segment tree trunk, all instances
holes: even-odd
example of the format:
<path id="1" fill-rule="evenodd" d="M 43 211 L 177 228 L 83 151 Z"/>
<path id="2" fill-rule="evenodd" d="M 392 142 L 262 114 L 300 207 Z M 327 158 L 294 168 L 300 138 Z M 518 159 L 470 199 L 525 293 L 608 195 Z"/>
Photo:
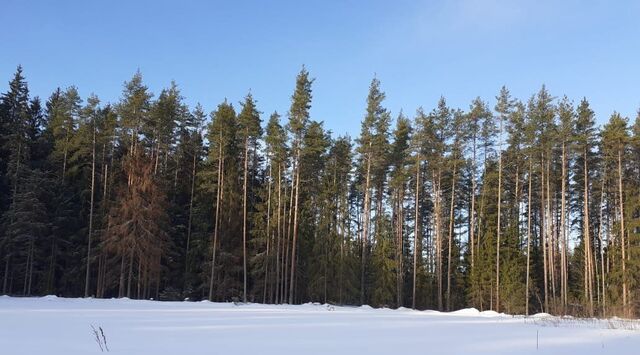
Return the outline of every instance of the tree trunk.
<path id="1" fill-rule="evenodd" d="M 545 197 L 545 166 L 544 151 L 541 156 L 541 166 L 540 164 L 541 172 L 541 210 L 542 220 L 540 229 L 541 235 L 541 245 L 543 252 L 543 275 L 544 303 L 544 307 L 543 312 L 548 312 L 548 267 L 547 244 L 547 235 L 546 230 L 548 222 L 546 218 L 547 218 Z"/>
<path id="2" fill-rule="evenodd" d="M 435 229 L 436 251 L 437 286 L 438 293 L 437 298 L 439 311 L 443 311 L 443 272 L 442 249 L 442 205 L 441 172 L 438 168 L 437 178 L 436 176 L 434 186 L 436 186 L 435 191 Z"/>
<path id="3" fill-rule="evenodd" d="M 66 131 L 65 136 L 65 144 L 63 152 L 63 165 L 62 170 L 61 183 L 64 184 L 64 181 L 66 173 L 66 167 L 67 163 L 68 151 L 69 138 L 68 137 L 69 133 L 70 132 Z"/>
<path id="4" fill-rule="evenodd" d="M 268 161 L 269 167 L 269 172 L 267 177 L 268 183 L 267 216 L 266 239 L 266 246 L 265 267 L 264 276 L 263 299 L 263 303 L 266 303 L 267 297 L 267 292 L 269 269 L 269 263 L 270 241 L 271 237 L 270 228 L 271 201 L 271 187 L 272 183 L 271 179 L 272 171 L 272 166 L 270 161 Z"/>
<path id="5" fill-rule="evenodd" d="M 550 186 L 551 180 L 551 159 L 552 153 L 549 153 L 549 159 L 547 160 L 546 177 L 546 194 L 547 232 L 547 238 L 548 247 L 547 249 L 549 281 L 550 289 L 550 302 L 554 312 L 556 312 L 556 303 L 555 280 L 555 260 L 556 240 L 554 230 L 555 232 L 555 221 L 552 208 L 552 203 L 555 199 L 555 197 L 551 192 Z"/>
<path id="6" fill-rule="evenodd" d="M 396 215 L 397 219 L 396 224 L 397 231 L 396 242 L 396 266 L 397 270 L 396 272 L 397 276 L 396 283 L 397 307 L 401 307 L 402 303 L 403 270 L 404 242 L 403 244 L 404 224 L 404 214 L 403 210 L 404 190 L 404 185 L 397 192 L 397 210 Z"/>
<path id="7" fill-rule="evenodd" d="M 629 317 L 630 313 L 628 307 L 627 290 L 626 259 L 625 227 L 624 208 L 623 181 L 622 158 L 622 149 L 618 149 L 618 186 L 619 198 L 620 220 L 621 249 L 622 282 L 623 290 L 622 289 L 623 303 L 623 312 L 625 317 Z"/>
<path id="8" fill-rule="evenodd" d="M 194 149 L 193 155 L 192 166 L 192 177 L 190 193 L 189 208 L 189 213 L 187 231 L 187 238 L 185 250 L 185 276 L 184 278 L 186 283 L 189 264 L 189 256 L 191 236 L 192 232 L 193 210 L 193 203 L 195 191 L 196 169 L 197 155 Z"/>
<path id="9" fill-rule="evenodd" d="M 567 305 L 567 277 L 566 262 L 567 264 L 566 255 L 566 239 L 567 235 L 566 230 L 566 181 L 567 177 L 566 170 L 566 144 L 563 140 L 562 147 L 562 155 L 561 160 L 562 170 L 561 193 L 561 202 L 560 225 L 562 245 L 561 250 L 561 289 L 562 309 L 562 313 L 565 314 Z"/>
<path id="10" fill-rule="evenodd" d="M 244 168 L 243 191 L 243 302 L 246 303 L 247 301 L 247 253 L 246 249 L 247 237 L 247 197 L 248 163 L 249 147 L 248 132 L 246 132 L 247 136 L 245 140 Z"/>
<path id="11" fill-rule="evenodd" d="M 364 208 L 363 212 L 364 216 L 362 236 L 361 265 L 361 276 L 360 299 L 361 304 L 365 304 L 365 285 L 366 263 L 366 253 L 368 242 L 368 232 L 370 217 L 370 180 L 371 158 L 371 141 L 369 144 L 369 151 L 367 154 L 367 165 L 365 183 Z"/>
<path id="12" fill-rule="evenodd" d="M 591 290 L 590 263 L 591 245 L 589 213 L 589 206 L 588 179 L 589 175 L 588 171 L 587 154 L 586 148 L 583 152 L 583 198 L 584 209 L 583 226 L 584 250 L 583 256 L 584 256 L 583 264 L 584 274 L 584 296 L 587 303 L 589 316 L 593 316 L 593 307 Z"/>
<path id="13" fill-rule="evenodd" d="M 455 201 L 456 177 L 456 171 L 457 165 L 455 161 L 454 162 L 452 178 L 450 207 L 449 222 L 448 252 L 447 269 L 447 282 L 446 301 L 446 305 L 447 311 L 451 311 L 451 299 L 450 301 L 451 293 L 451 262 L 452 254 L 453 234 L 455 217 L 454 213 Z"/>
<path id="14" fill-rule="evenodd" d="M 600 281 L 601 285 L 601 295 L 602 317 L 607 317 L 606 306 L 606 297 L 605 278 L 604 253 L 603 232 L 604 224 L 603 209 L 605 193 L 606 164 L 604 164 L 602 176 L 601 187 L 601 198 L 599 208 L 599 229 L 598 231 L 600 247 L 599 249 L 600 253 L 601 279 Z"/>
<path id="15" fill-rule="evenodd" d="M 121 260 L 120 271 L 119 286 L 118 297 L 120 298 L 124 297 L 125 283 L 125 252 L 121 250 Z"/>
<path id="16" fill-rule="evenodd" d="M 527 240 L 526 267 L 526 282 L 525 290 L 526 288 L 525 301 L 525 315 L 529 316 L 529 294 L 530 272 L 530 254 L 531 236 L 532 214 L 531 215 L 532 210 L 531 206 L 532 202 L 532 175 L 533 171 L 532 160 L 530 156 L 529 161 L 528 184 L 528 192 L 527 215 L 528 213 L 527 222 Z"/>
<path id="17" fill-rule="evenodd" d="M 415 309 L 416 307 L 416 297 L 417 271 L 418 255 L 421 250 L 419 246 L 420 241 L 419 234 L 419 223 L 420 217 L 419 212 L 419 200 L 420 178 L 420 157 L 419 154 L 417 158 L 416 169 L 416 175 L 415 198 L 415 210 L 414 233 L 413 274 L 412 291 L 412 308 Z"/>
<path id="18" fill-rule="evenodd" d="M 282 189 L 281 182 L 281 163 L 278 166 L 278 191 L 277 204 L 278 206 L 276 215 L 277 221 L 276 246 L 276 259 L 275 263 L 276 267 L 275 284 L 275 302 L 277 305 L 280 301 L 280 272 L 281 268 L 280 264 L 281 252 L 280 254 L 282 234 L 281 212 L 282 208 L 281 199 L 281 193 Z"/>
<path id="19" fill-rule="evenodd" d="M 293 236 L 291 252 L 291 276 L 289 286 L 289 303 L 292 304 L 294 303 L 294 285 L 295 277 L 296 255 L 296 251 L 298 232 L 298 214 L 300 171 L 300 160 L 301 152 L 298 146 L 296 160 L 298 164 L 296 164 L 295 192 L 294 212 L 293 223 Z"/>
<path id="20" fill-rule="evenodd" d="M 502 192 L 501 194 L 502 186 L 502 150 L 500 146 L 499 158 L 498 177 L 497 206 L 497 230 L 496 237 L 497 235 L 496 244 L 496 307 L 496 311 L 499 312 L 500 310 L 500 253 L 501 231 L 501 200 Z"/>
<path id="21" fill-rule="evenodd" d="M 89 297 L 90 270 L 91 262 L 91 253 L 92 241 L 93 223 L 94 201 L 95 180 L 96 150 L 96 137 L 95 120 L 93 120 L 93 133 L 92 156 L 91 188 L 90 204 L 89 225 L 88 235 L 87 250 L 86 272 L 85 279 L 85 284 L 84 297 Z"/>
<path id="22" fill-rule="evenodd" d="M 220 135 L 218 163 L 218 178 L 216 202 L 215 212 L 214 231 L 212 250 L 211 269 L 210 273 L 209 292 L 209 296 L 208 294 L 209 301 L 213 301 L 214 284 L 215 276 L 215 265 L 217 248 L 218 238 L 218 232 L 220 220 L 220 207 L 223 194 L 224 174 L 224 165 L 222 143 L 222 135 Z"/>

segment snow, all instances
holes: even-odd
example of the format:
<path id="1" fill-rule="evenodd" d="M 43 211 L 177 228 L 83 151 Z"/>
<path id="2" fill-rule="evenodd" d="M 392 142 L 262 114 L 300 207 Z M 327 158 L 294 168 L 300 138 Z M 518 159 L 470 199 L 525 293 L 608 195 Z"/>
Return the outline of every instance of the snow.
<path id="1" fill-rule="evenodd" d="M 91 327 L 102 327 L 111 353 L 139 355 L 150 354 L 262 354 L 369 354 L 581 354 L 637 354 L 640 347 L 640 330 L 610 329 L 617 322 L 592 320 L 580 323 L 546 315 L 537 315 L 533 317 L 511 316 L 471 308 L 449 313 L 426 311 L 375 309 L 368 307 L 342 307 L 318 304 L 307 304 L 295 306 L 198 302 L 164 302 L 121 299 L 71 299 L 48 296 L 39 298 L 0 297 L 0 354 L 58 355 L 95 354 L 101 353 Z M 536 350 L 536 336 L 540 343 Z"/>
<path id="2" fill-rule="evenodd" d="M 533 318 L 543 318 L 554 317 L 548 313 L 537 313 L 531 316 Z"/>

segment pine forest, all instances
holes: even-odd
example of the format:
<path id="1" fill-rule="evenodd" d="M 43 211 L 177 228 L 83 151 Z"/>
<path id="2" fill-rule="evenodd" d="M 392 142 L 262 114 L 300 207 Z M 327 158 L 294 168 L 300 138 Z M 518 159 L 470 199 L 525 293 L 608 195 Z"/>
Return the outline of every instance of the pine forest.
<path id="1" fill-rule="evenodd" d="M 244 98 L 205 104 L 215 109 L 210 113 L 200 105 L 188 107 L 176 82 L 154 95 L 139 72 L 123 84 L 119 102 L 106 103 L 94 95 L 81 97 L 76 87 L 58 88 L 46 99 L 33 96 L 20 66 L 0 96 L 0 294 L 169 300 L 198 300 L 297 304 L 309 302 L 450 311 L 467 307 L 513 314 L 546 313 L 590 317 L 635 317 L 640 315 L 640 116 L 628 118 L 616 113 L 597 119 L 587 98 L 571 98 L 549 92 L 544 85 L 529 98 L 514 98 L 507 87 L 497 88 L 495 98 L 476 98 L 465 107 L 450 107 L 445 97 L 410 112 L 391 112 L 385 108 L 384 86 L 375 76 L 363 98 L 359 136 L 338 135 L 311 115 L 314 79 L 304 66 L 291 83 L 290 106 L 286 112 L 263 112 L 249 90 Z"/>

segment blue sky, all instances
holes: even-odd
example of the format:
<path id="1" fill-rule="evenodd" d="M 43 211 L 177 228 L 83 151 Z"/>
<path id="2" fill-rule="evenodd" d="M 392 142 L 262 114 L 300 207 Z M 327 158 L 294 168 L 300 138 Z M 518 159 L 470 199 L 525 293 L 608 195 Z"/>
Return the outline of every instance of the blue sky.
<path id="1" fill-rule="evenodd" d="M 208 112 L 225 98 L 237 104 L 250 89 L 266 119 L 271 111 L 287 112 L 296 74 L 304 63 L 315 79 L 312 118 L 323 121 L 335 133 L 357 135 L 364 110 L 368 86 L 375 73 L 387 94 L 386 106 L 396 115 L 400 109 L 412 117 L 418 106 L 431 110 L 442 94 L 452 106 L 466 109 L 473 98 L 479 96 L 493 104 L 499 88 L 505 84 L 517 98 L 526 99 L 544 83 L 554 96 L 567 95 L 575 101 L 587 96 L 601 123 L 615 110 L 634 119 L 640 102 L 640 1 L 528 1 L 510 0 L 398 1 L 173 1 L 37 1 L 3 0 L 0 13 L 0 69 L 1 91 L 5 91 L 16 66 L 22 64 L 33 94 L 46 98 L 58 86 L 76 85 L 84 98 L 93 91 L 104 101 L 115 102 L 120 96 L 123 82 L 140 69 L 148 86 L 156 94 L 174 79 L 191 106 L 200 101 Z"/>

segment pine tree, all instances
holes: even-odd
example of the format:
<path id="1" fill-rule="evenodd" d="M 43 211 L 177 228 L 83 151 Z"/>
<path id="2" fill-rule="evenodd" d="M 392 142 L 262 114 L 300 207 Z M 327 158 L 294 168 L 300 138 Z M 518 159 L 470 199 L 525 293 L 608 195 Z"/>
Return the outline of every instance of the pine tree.
<path id="1" fill-rule="evenodd" d="M 471 142 L 471 148 L 472 154 L 470 158 L 470 162 L 471 200 L 469 207 L 469 234 L 467 247 L 470 259 L 470 265 L 469 278 L 475 269 L 475 256 L 477 248 L 477 208 L 476 204 L 477 186 L 477 170 L 479 151 L 478 153 L 482 122 L 492 115 L 486 104 L 479 98 L 475 98 L 470 106 L 470 110 L 467 116 L 466 132 L 468 133 L 468 137 Z M 472 278 L 470 286 L 472 291 L 475 285 Z"/>
<path id="2" fill-rule="evenodd" d="M 423 199 L 423 175 L 424 166 L 423 162 L 428 152 L 427 147 L 429 121 L 427 115 L 421 107 L 416 111 L 415 124 L 415 132 L 412 138 L 411 144 L 413 152 L 413 163 L 414 167 L 411 168 L 413 177 L 414 211 L 413 215 L 414 219 L 413 232 L 412 291 L 412 308 L 416 309 L 417 302 L 418 280 L 419 282 L 418 273 L 423 271 L 422 255 L 423 243 L 421 224 L 423 217 L 423 209 L 421 209 L 421 199 Z"/>
<path id="3" fill-rule="evenodd" d="M 234 107 L 225 100 L 212 115 L 212 120 L 207 133 L 210 148 L 206 163 L 208 167 L 207 171 L 203 172 L 203 188 L 214 193 L 215 207 L 213 214 L 214 219 L 211 246 L 210 271 L 208 275 L 208 299 L 213 300 L 217 294 L 222 297 L 235 296 L 237 284 L 233 276 L 237 267 L 231 255 L 235 251 L 237 238 L 241 232 L 241 226 L 235 218 L 241 207 L 236 199 L 239 192 L 238 179 L 239 167 L 237 163 L 240 151 L 237 137 L 238 125 Z M 222 280 L 215 272 L 218 263 L 224 264 Z M 214 290 L 217 282 L 219 290 Z M 223 249 L 222 241 L 226 244 Z M 224 285 L 228 286 L 225 291 Z"/>
<path id="4" fill-rule="evenodd" d="M 326 203 L 332 178 L 327 166 L 328 159 L 327 154 L 331 144 L 330 138 L 319 121 L 310 121 L 304 136 L 300 164 L 305 168 L 300 171 L 299 179 L 304 183 L 300 185 L 300 196 L 301 204 L 299 226 L 300 231 L 297 268 L 300 274 L 297 278 L 299 297 L 306 295 L 312 299 L 319 300 L 326 302 L 328 297 L 329 275 L 331 261 L 333 254 L 331 250 L 331 227 L 330 216 L 332 212 L 330 206 Z M 327 206 L 324 210 L 320 210 L 319 206 Z"/>
<path id="5" fill-rule="evenodd" d="M 387 156 L 388 138 L 388 131 L 390 115 L 382 105 L 386 95 L 380 90 L 380 81 L 375 77 L 370 84 L 366 112 L 362 125 L 358 151 L 360 164 L 359 173 L 364 178 L 364 185 L 360 187 L 363 198 L 362 206 L 363 212 L 362 218 L 363 226 L 361 233 L 361 270 L 360 303 L 365 304 L 368 296 L 367 291 L 367 270 L 368 266 L 367 255 L 368 251 L 371 247 L 370 242 L 371 231 L 374 227 L 371 222 L 371 207 L 373 188 L 377 188 L 378 192 L 376 200 L 377 208 L 377 216 L 382 213 L 382 196 L 386 178 L 388 162 Z"/>
<path id="6" fill-rule="evenodd" d="M 188 118 L 180 128 L 181 134 L 179 145 L 178 154 L 184 156 L 180 160 L 185 162 L 190 161 L 190 170 L 182 165 L 181 176 L 189 175 L 188 200 L 188 211 L 186 237 L 184 249 L 184 274 L 185 292 L 191 288 L 192 279 L 191 248 L 192 237 L 194 230 L 194 222 L 197 179 L 204 153 L 203 132 L 203 128 L 206 115 L 202 107 L 199 103 Z"/>
<path id="7" fill-rule="evenodd" d="M 542 287 L 544 299 L 543 311 L 549 311 L 549 289 L 550 267 L 549 263 L 550 249 L 552 247 L 551 234 L 553 221 L 551 215 L 551 199 L 549 187 L 551 160 L 554 131 L 555 107 L 553 104 L 553 98 L 543 86 L 531 101 L 530 114 L 535 128 L 537 153 L 540 157 L 539 163 L 540 171 L 540 237 L 540 247 L 542 250 L 542 259 L 543 268 Z"/>
<path id="8" fill-rule="evenodd" d="M 576 158 L 575 163 L 575 189 L 579 197 L 576 198 L 576 203 L 579 209 L 578 221 L 581 221 L 580 232 L 582 237 L 580 247 L 583 257 L 581 262 L 582 268 L 581 272 L 583 282 L 582 297 L 582 301 L 586 310 L 585 314 L 592 315 L 594 311 L 593 304 L 593 247 L 591 231 L 590 210 L 591 199 L 589 193 L 591 189 L 592 173 L 594 163 L 595 133 L 595 118 L 587 100 L 583 99 L 577 109 L 575 127 L 576 142 L 575 143 Z"/>
<path id="9" fill-rule="evenodd" d="M 309 122 L 312 93 L 311 86 L 314 80 L 309 78 L 309 74 L 304 65 L 296 79 L 296 85 L 295 90 L 291 98 L 291 106 L 289 112 L 289 121 L 288 128 L 293 138 L 291 146 L 294 155 L 293 162 L 291 195 L 294 201 L 291 207 L 293 214 L 292 229 L 293 227 L 293 235 L 291 245 L 291 255 L 290 270 L 288 303 L 294 304 L 294 295 L 296 275 L 296 264 L 298 240 L 298 233 L 299 227 L 298 222 L 299 214 L 300 178 L 301 162 L 302 142 Z"/>
<path id="10" fill-rule="evenodd" d="M 286 197 L 283 192 L 283 187 L 286 192 L 286 181 L 284 181 L 284 175 L 287 169 L 288 151 L 286 144 L 287 139 L 285 130 L 280 123 L 280 115 L 275 111 L 270 117 L 266 130 L 265 140 L 267 156 L 267 164 L 272 176 L 270 181 L 275 178 L 275 186 L 276 192 L 274 198 L 275 221 L 271 223 L 275 226 L 276 230 L 275 235 L 275 255 L 274 266 L 275 272 L 273 290 L 273 299 L 279 304 L 284 297 L 282 290 L 286 276 L 284 271 L 286 266 L 284 260 L 285 250 L 285 241 L 286 235 L 285 231 L 286 219 Z M 265 274 L 268 274 L 268 262 L 265 266 Z M 267 281 L 268 275 L 265 278 L 265 290 Z"/>
<path id="11" fill-rule="evenodd" d="M 393 244 L 395 252 L 394 254 L 396 277 L 396 286 L 395 295 L 397 308 L 403 306 L 404 302 L 403 291 L 404 287 L 405 267 L 405 252 L 407 231 L 405 229 L 406 214 L 405 209 L 405 203 L 409 177 L 411 173 L 409 157 L 410 151 L 410 143 L 412 128 L 409 120 L 401 112 L 396 121 L 396 126 L 393 133 L 393 141 L 389 158 L 390 170 L 389 192 L 392 208 Z"/>
<path id="12" fill-rule="evenodd" d="M 525 288 L 526 284 L 525 277 L 525 257 L 524 240 L 526 235 L 523 231 L 523 219 L 524 213 L 522 212 L 524 188 L 523 178 L 526 172 L 526 145 L 526 106 L 519 101 L 514 104 L 514 109 L 506 125 L 508 147 L 504 153 L 505 159 L 504 167 L 505 183 L 505 204 L 509 213 L 506 217 L 506 226 L 502 248 L 501 275 L 502 279 L 501 284 L 502 305 L 507 313 L 525 313 Z"/>
<path id="13" fill-rule="evenodd" d="M 497 98 L 497 102 L 495 110 L 498 114 L 499 130 L 498 157 L 498 178 L 497 201 L 497 212 L 496 235 L 496 289 L 495 293 L 496 303 L 496 311 L 500 311 L 500 264 L 501 234 L 501 217 L 502 195 L 502 173 L 503 167 L 502 163 L 503 139 L 503 128 L 506 121 L 512 113 L 514 102 L 507 88 L 503 86 Z"/>
<path id="14" fill-rule="evenodd" d="M 252 155 L 256 155 L 258 140 L 262 133 L 260 116 L 252 96 L 250 92 L 245 98 L 240 114 L 238 116 L 238 126 L 239 139 L 242 140 L 244 148 L 243 169 L 244 176 L 243 179 L 243 268 L 243 302 L 247 302 L 247 235 L 248 201 L 249 175 L 249 171 L 250 149 Z M 254 171 L 251 175 L 255 177 L 255 172 L 256 166 L 251 167 Z"/>
<path id="15" fill-rule="evenodd" d="M 561 296 L 562 312 L 565 313 L 568 305 L 568 240 L 570 231 L 566 223 L 567 217 L 567 201 L 568 163 L 571 158 L 569 153 L 573 145 L 573 139 L 575 120 L 575 115 L 573 105 L 565 95 L 558 106 L 558 113 L 559 119 L 558 136 L 561 147 L 561 199 L 560 222 L 560 231 L 559 235 L 561 247 Z M 593 298 L 590 296 L 590 303 L 592 308 Z M 585 250 L 592 250 L 585 245 Z M 585 260 L 591 260 L 588 256 Z"/>
<path id="16" fill-rule="evenodd" d="M 99 114 L 99 100 L 96 96 L 92 96 L 88 100 L 87 106 L 84 110 L 84 115 L 88 120 L 87 125 L 90 129 L 92 138 L 91 145 L 91 164 L 90 203 L 89 220 L 88 225 L 87 246 L 86 269 L 84 297 L 89 297 L 89 287 L 91 271 L 90 268 L 91 266 L 93 229 L 94 213 L 94 205 L 96 181 L 96 138 L 97 122 Z"/>
<path id="17" fill-rule="evenodd" d="M 602 136 L 602 140 L 604 159 L 611 167 L 610 171 L 615 172 L 615 184 L 616 188 L 617 212 L 616 244 L 619 249 L 619 263 L 616 263 L 616 280 L 621 290 L 618 294 L 621 299 L 621 314 L 628 317 L 632 312 L 629 306 L 630 297 L 629 290 L 629 276 L 627 271 L 627 267 L 629 251 L 628 238 L 625 223 L 625 209 L 626 197 L 624 191 L 626 176 L 624 167 L 626 162 L 625 160 L 628 147 L 629 135 L 627 124 L 627 119 L 622 117 L 619 113 L 615 112 L 610 118 L 608 123 L 603 127 Z"/>

